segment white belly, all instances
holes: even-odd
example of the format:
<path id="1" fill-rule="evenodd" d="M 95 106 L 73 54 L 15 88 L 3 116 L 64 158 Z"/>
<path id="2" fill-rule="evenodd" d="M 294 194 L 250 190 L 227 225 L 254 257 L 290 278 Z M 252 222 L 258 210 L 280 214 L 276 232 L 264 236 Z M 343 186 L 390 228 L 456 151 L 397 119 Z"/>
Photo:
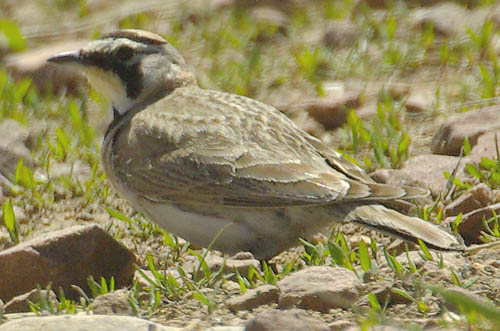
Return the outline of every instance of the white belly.
<path id="1" fill-rule="evenodd" d="M 218 236 L 212 248 L 224 251 L 236 253 L 246 246 L 250 247 L 250 243 L 254 242 L 255 238 L 254 236 L 245 225 L 236 223 L 229 219 L 211 216 L 205 216 L 185 211 L 172 204 L 162 203 L 157 203 L 145 200 L 141 201 L 142 208 L 151 219 L 161 227 L 167 231 L 175 234 L 197 245 L 206 247 Z"/>

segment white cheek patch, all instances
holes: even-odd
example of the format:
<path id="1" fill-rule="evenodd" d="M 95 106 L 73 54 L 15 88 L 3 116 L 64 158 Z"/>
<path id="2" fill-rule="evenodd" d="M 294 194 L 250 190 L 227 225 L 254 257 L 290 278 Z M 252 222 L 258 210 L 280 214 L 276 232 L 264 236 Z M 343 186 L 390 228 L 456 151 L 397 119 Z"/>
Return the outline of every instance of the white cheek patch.
<path id="1" fill-rule="evenodd" d="M 115 74 L 109 71 L 107 71 L 94 67 L 89 66 L 82 69 L 95 90 L 106 98 L 121 115 L 130 108 L 132 104 L 132 100 L 127 97 L 126 90 L 126 86 L 122 83 L 120 78 Z"/>

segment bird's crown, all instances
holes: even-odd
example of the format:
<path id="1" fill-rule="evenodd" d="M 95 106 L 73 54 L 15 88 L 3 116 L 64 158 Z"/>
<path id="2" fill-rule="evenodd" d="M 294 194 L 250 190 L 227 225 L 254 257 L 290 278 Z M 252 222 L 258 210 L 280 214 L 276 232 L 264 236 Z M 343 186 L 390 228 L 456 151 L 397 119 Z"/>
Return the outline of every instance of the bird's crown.
<path id="1" fill-rule="evenodd" d="M 156 101 L 158 97 L 169 93 L 176 88 L 195 83 L 194 76 L 187 71 L 184 60 L 177 50 L 163 38 L 155 33 L 139 30 L 121 30 L 105 34 L 79 50 L 61 53 L 50 58 L 50 62 L 74 66 L 84 72 L 95 89 L 109 99 L 116 111 L 120 113 L 125 112 L 136 104 Z"/>

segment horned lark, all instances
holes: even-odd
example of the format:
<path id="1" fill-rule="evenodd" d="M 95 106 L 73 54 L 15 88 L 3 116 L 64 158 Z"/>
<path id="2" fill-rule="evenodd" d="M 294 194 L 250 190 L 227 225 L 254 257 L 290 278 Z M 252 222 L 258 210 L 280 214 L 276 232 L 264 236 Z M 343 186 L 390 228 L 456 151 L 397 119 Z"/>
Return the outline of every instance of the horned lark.
<path id="1" fill-rule="evenodd" d="M 459 249 L 462 243 L 448 232 L 426 221 L 404 215 L 380 204 L 395 199 L 410 199 L 426 191 L 417 188 L 392 186 L 376 183 L 361 169 L 302 130 L 276 109 L 256 100 L 233 94 L 200 89 L 180 54 L 159 35 L 139 30 L 124 30 L 105 35 L 79 50 L 58 54 L 48 61 L 79 68 L 86 74 L 94 88 L 110 100 L 114 116 L 105 136 L 102 151 L 104 170 L 113 187 L 137 209 L 165 229 L 198 245 L 207 247 L 219 233 L 213 248 L 228 253 L 250 250 L 258 259 L 268 259 L 297 244 L 300 237 L 310 237 L 334 222 L 353 222 L 409 240 L 420 239 L 436 249 Z"/>

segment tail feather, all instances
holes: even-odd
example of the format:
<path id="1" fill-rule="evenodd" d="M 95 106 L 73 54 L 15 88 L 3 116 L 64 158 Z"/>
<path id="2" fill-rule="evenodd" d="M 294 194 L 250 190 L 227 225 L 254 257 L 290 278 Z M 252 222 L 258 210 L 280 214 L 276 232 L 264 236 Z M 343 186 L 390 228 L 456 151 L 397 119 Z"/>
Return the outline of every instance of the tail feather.
<path id="1" fill-rule="evenodd" d="M 406 240 L 415 242 L 419 239 L 423 241 L 431 248 L 443 250 L 462 250 L 464 247 L 462 242 L 455 236 L 443 229 L 431 223 L 415 217 L 411 217 L 380 205 L 362 205 L 354 206 L 347 214 L 346 221 L 351 221 Z"/>
<path id="2" fill-rule="evenodd" d="M 429 195 L 429 191 L 418 187 L 406 186 L 398 186 L 379 183 L 371 183 L 359 182 L 348 179 L 344 179 L 350 186 L 349 190 L 342 200 L 363 200 L 382 201 L 398 199 L 406 200 L 423 198 Z"/>

